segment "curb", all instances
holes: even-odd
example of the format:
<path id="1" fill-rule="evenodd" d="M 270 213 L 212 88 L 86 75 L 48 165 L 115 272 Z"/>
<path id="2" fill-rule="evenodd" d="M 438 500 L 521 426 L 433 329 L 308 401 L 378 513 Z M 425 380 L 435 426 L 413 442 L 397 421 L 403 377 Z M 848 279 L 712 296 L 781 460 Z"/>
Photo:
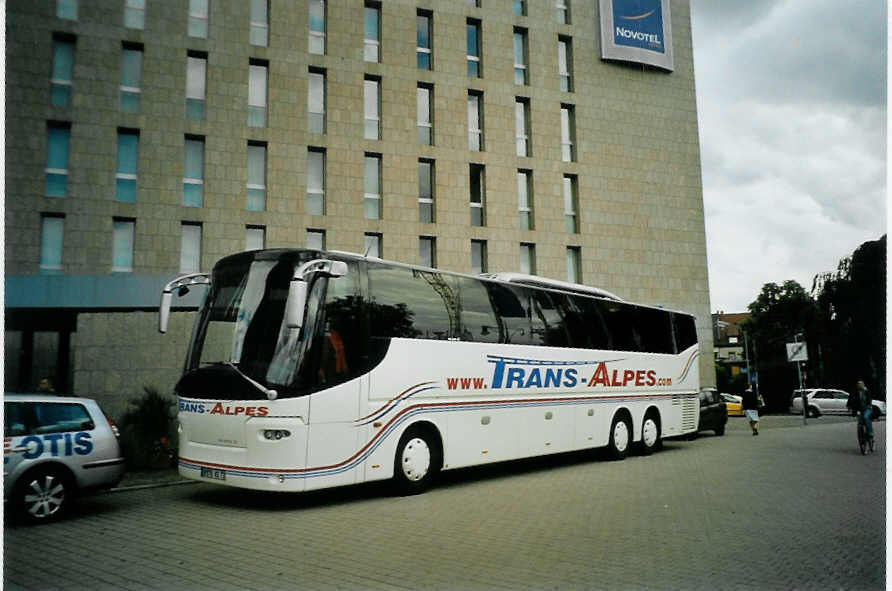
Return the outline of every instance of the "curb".
<path id="1" fill-rule="evenodd" d="M 198 481 L 184 480 L 179 480 L 175 481 L 166 481 L 154 483 L 138 484 L 124 486 L 120 486 L 109 489 L 104 492 L 109 493 L 126 492 L 130 491 L 174 486 L 192 484 L 198 484 Z"/>

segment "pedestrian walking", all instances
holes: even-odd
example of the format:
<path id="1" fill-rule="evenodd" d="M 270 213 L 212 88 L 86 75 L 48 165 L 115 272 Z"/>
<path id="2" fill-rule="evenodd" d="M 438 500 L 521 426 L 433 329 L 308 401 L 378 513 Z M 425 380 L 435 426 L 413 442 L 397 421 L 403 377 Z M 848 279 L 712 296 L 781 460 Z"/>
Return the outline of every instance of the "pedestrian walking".
<path id="1" fill-rule="evenodd" d="M 744 392 L 742 399 L 742 407 L 749 421 L 752 431 L 753 436 L 758 436 L 758 426 L 759 418 L 758 409 L 759 405 L 758 398 L 751 385 L 749 385 Z"/>

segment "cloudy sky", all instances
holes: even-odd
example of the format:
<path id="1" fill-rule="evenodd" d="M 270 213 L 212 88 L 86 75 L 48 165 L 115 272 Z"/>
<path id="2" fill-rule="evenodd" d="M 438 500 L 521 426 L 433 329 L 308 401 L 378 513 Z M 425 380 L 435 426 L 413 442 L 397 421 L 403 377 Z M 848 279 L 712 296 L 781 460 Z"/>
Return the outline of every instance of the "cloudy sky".
<path id="1" fill-rule="evenodd" d="M 886 232 L 886 74 L 887 34 L 886 1 L 878 0 L 691 0 L 694 52 L 712 311 L 745 311 L 766 283 L 795 279 L 809 291 L 815 274 L 832 270 L 862 242 L 876 239 Z"/>

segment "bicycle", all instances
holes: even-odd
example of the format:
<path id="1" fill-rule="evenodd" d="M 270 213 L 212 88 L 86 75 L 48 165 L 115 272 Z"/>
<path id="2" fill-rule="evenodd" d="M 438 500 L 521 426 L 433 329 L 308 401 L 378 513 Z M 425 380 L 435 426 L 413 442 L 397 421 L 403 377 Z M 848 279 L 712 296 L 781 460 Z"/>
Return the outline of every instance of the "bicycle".
<path id="1" fill-rule="evenodd" d="M 862 413 L 856 413 L 857 417 L 857 434 L 860 451 L 862 455 L 866 455 L 868 450 L 872 453 L 874 450 L 874 438 L 867 435 L 867 428 Z"/>

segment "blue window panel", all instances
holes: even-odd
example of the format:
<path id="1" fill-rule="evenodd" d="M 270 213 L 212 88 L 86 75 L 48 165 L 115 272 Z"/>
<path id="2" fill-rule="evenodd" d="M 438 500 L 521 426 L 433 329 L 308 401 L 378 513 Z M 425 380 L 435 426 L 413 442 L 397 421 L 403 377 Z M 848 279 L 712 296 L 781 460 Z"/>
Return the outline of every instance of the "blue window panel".
<path id="1" fill-rule="evenodd" d="M 54 127 L 49 129 L 48 138 L 48 144 L 47 167 L 53 169 L 67 170 L 68 166 L 70 131 L 69 129 L 60 127 Z"/>
<path id="2" fill-rule="evenodd" d="M 184 205 L 194 207 L 201 207 L 203 200 L 203 185 L 201 184 L 184 183 L 183 187 L 184 193 Z"/>
<path id="3" fill-rule="evenodd" d="M 116 200 L 120 202 L 136 202 L 136 179 L 126 179 L 118 178 L 116 181 Z"/>
<path id="4" fill-rule="evenodd" d="M 205 111 L 205 101 L 197 99 L 186 99 L 186 111 L 188 119 L 203 120 Z"/>
<path id="5" fill-rule="evenodd" d="M 247 204 L 246 209 L 249 211 L 265 211 L 265 203 L 266 191 L 263 189 L 247 189 Z"/>
<path id="6" fill-rule="evenodd" d="M 136 174 L 138 166 L 138 142 L 139 136 L 132 133 L 120 133 L 118 136 L 118 142 L 117 173 Z"/>
<path id="7" fill-rule="evenodd" d="M 124 272 L 131 272 L 133 268 L 134 230 L 134 223 L 129 221 L 115 221 L 113 228 L 113 271 Z"/>
<path id="8" fill-rule="evenodd" d="M 71 102 L 71 85 L 51 84 L 51 102 L 53 106 L 62 107 L 69 106 Z"/>
<path id="9" fill-rule="evenodd" d="M 40 267 L 42 272 L 57 272 L 61 270 L 64 226 L 64 218 L 60 217 L 48 217 L 43 217 L 43 225 L 41 239 Z"/>

